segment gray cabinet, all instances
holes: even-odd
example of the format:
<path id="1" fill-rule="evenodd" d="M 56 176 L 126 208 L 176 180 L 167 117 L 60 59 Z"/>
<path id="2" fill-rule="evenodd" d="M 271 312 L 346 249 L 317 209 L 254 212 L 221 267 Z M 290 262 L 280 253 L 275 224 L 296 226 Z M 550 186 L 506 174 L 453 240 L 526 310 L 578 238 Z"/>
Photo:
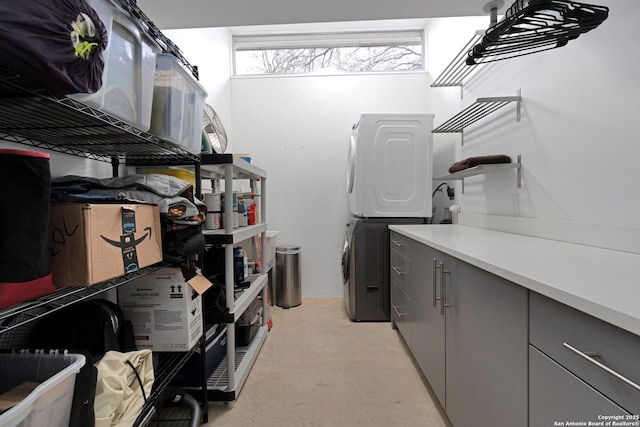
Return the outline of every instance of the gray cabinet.
<path id="1" fill-rule="evenodd" d="M 529 352 L 529 385 L 530 389 L 529 418 L 529 427 L 544 427 L 553 426 L 555 422 L 574 421 L 595 422 L 602 421 L 599 417 L 606 415 L 623 415 L 628 413 L 583 381 L 531 345 Z"/>
<path id="2" fill-rule="evenodd" d="M 583 384 L 588 386 L 598 398 L 584 401 L 573 398 L 568 400 L 561 390 L 546 386 L 547 399 L 564 401 L 563 406 L 554 408 L 560 417 L 569 417 L 576 413 L 595 414 L 596 418 L 587 418 L 583 415 L 584 421 L 599 421 L 596 415 L 640 414 L 640 337 L 534 292 L 530 292 L 530 344 L 564 369 L 567 373 L 580 379 Z M 536 393 L 531 383 L 531 416 L 541 416 L 538 412 L 547 410 L 537 397 L 540 393 Z M 614 404 L 607 413 L 592 413 L 593 408 L 589 405 L 592 400 L 598 400 Z M 532 378 L 538 375 L 532 364 Z M 531 423 L 533 427 L 541 424 Z"/>
<path id="3" fill-rule="evenodd" d="M 413 355 L 452 423 L 456 427 L 495 425 L 527 425 L 527 373 L 528 329 L 527 290 L 501 278 L 392 231 L 392 265 L 399 268 L 400 250 L 410 266 L 404 269 L 403 281 L 409 281 L 407 298 L 409 306 L 405 320 L 410 324 L 406 331 L 398 326 Z M 398 293 L 404 288 L 392 286 L 392 292 Z M 396 244 L 402 244 L 401 248 L 393 249 Z M 395 273 L 392 268 L 392 281 Z"/>
<path id="4" fill-rule="evenodd" d="M 412 333 L 412 352 L 417 362 L 442 406 L 445 407 L 445 323 L 444 308 L 439 304 L 441 289 L 441 269 L 442 255 L 440 251 L 414 241 L 413 258 L 415 266 L 412 281 L 413 298 L 412 305 L 413 326 Z"/>
<path id="5" fill-rule="evenodd" d="M 446 341 L 446 411 L 453 425 L 457 427 L 474 426 L 524 426 L 527 421 L 527 349 L 528 302 L 527 290 L 508 281 L 450 256 L 446 256 L 442 269 L 443 303 L 445 307 Z"/>

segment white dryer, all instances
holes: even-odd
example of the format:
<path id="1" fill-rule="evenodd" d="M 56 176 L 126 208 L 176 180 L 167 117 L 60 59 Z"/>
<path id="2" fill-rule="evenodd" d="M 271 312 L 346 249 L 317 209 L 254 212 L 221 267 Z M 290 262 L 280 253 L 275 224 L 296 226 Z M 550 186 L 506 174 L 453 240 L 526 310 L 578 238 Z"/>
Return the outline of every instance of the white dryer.
<path id="1" fill-rule="evenodd" d="M 348 203 L 351 215 L 364 218 L 379 217 L 400 217 L 411 218 L 432 216 L 432 201 L 431 197 L 433 160 L 432 155 L 432 140 L 433 114 L 364 113 L 353 127 L 350 143 L 347 178 Z"/>

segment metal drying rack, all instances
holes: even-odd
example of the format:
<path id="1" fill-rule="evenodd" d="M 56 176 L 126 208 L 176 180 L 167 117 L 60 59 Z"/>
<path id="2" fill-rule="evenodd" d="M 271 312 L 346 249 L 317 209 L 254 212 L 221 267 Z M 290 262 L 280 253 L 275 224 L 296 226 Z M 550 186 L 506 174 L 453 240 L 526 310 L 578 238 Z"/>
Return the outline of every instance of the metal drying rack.
<path id="1" fill-rule="evenodd" d="M 445 68 L 439 76 L 434 81 L 430 87 L 447 87 L 462 86 L 463 81 L 471 72 L 475 70 L 475 66 L 480 64 L 484 61 L 480 60 L 473 64 L 468 64 L 467 59 L 469 51 L 480 42 L 485 33 L 485 30 L 477 30 L 466 45 L 462 49 Z M 497 12 L 504 4 L 504 0 L 492 0 L 483 7 L 483 11 L 490 14 L 490 26 L 494 25 L 497 21 Z"/>
<path id="2" fill-rule="evenodd" d="M 484 33 L 482 30 L 477 30 L 469 41 L 462 49 L 445 68 L 430 86 L 433 87 L 449 87 L 462 86 L 464 80 L 471 72 L 475 70 L 475 65 L 470 66 L 466 64 L 467 52 L 480 41 Z"/>
<path id="3" fill-rule="evenodd" d="M 512 102 L 516 102 L 516 121 L 519 122 L 521 114 L 521 92 L 519 88 L 516 96 L 495 97 L 477 98 L 477 100 L 466 108 L 433 130 L 432 133 L 462 133 L 465 128 L 483 118 Z"/>

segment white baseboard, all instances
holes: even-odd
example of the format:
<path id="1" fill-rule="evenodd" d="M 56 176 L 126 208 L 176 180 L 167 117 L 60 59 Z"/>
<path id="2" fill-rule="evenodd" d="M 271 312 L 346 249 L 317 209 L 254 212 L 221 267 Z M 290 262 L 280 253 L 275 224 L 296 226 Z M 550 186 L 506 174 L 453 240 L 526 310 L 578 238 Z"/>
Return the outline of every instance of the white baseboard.
<path id="1" fill-rule="evenodd" d="M 585 245 L 640 254 L 640 227 L 610 224 L 593 223 L 552 219 L 515 217 L 460 212 L 458 219 L 458 224 L 518 234 Z"/>

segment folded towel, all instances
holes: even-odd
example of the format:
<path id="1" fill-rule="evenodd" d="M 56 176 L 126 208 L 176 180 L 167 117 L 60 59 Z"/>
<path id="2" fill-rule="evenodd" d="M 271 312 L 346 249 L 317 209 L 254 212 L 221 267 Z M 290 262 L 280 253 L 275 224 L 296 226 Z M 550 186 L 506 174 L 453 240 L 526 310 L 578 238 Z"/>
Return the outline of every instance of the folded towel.
<path id="1" fill-rule="evenodd" d="M 454 163 L 449 169 L 449 173 L 452 173 L 463 170 L 483 164 L 511 163 L 511 158 L 506 155 L 498 154 L 500 155 L 492 155 L 472 157 Z"/>

